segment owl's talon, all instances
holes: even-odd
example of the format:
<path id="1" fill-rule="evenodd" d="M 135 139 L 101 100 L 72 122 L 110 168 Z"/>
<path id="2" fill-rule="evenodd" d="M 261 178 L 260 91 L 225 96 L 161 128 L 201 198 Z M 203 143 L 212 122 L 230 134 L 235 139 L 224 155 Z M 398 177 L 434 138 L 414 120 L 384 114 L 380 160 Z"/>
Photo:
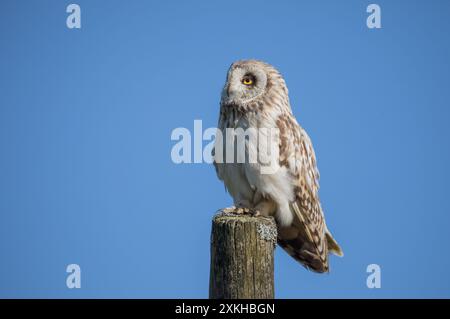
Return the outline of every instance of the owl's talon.
<path id="1" fill-rule="evenodd" d="M 251 216 L 256 217 L 261 216 L 261 214 L 259 210 L 253 209 L 251 210 L 250 211 Z"/>
<path id="2" fill-rule="evenodd" d="M 221 213 L 228 214 L 235 214 L 237 208 L 235 206 L 231 206 L 231 207 L 224 208 L 220 210 Z"/>
<path id="3" fill-rule="evenodd" d="M 222 209 L 221 212 L 227 215 L 249 215 L 253 217 L 256 217 L 261 215 L 259 210 L 248 208 L 249 207 L 237 206 L 238 207 L 232 206 L 234 207 L 230 207 Z"/>

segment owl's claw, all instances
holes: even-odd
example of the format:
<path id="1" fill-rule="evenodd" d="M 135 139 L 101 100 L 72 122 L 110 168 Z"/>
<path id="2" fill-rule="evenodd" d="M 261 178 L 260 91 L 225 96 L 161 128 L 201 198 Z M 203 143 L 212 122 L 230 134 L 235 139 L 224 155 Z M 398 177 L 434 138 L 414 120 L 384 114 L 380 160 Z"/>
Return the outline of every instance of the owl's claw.
<path id="1" fill-rule="evenodd" d="M 230 214 L 234 212 L 235 212 L 236 208 L 235 206 L 230 206 L 232 207 L 228 207 L 226 208 L 220 209 L 220 212 L 227 214 L 230 213 Z"/>
<path id="2" fill-rule="evenodd" d="M 249 215 L 253 217 L 256 217 L 261 215 L 259 211 L 259 210 L 249 208 L 241 206 L 233 206 L 231 207 L 225 208 L 221 210 L 222 213 L 232 215 Z"/>
<path id="3" fill-rule="evenodd" d="M 249 209 L 249 210 L 248 214 L 252 216 L 252 217 L 256 217 L 261 216 L 261 214 L 259 210 L 255 209 Z"/>

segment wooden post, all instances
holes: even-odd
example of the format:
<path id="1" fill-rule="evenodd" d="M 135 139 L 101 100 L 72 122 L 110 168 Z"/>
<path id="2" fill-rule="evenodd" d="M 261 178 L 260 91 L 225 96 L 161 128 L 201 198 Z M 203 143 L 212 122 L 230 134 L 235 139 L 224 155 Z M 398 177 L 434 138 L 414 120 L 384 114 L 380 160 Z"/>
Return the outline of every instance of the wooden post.
<path id="1" fill-rule="evenodd" d="M 269 299 L 274 298 L 274 252 L 277 236 L 277 228 L 273 219 L 260 216 L 256 217 L 248 215 L 237 215 L 227 212 L 221 212 L 214 217 L 212 222 L 211 245 L 210 284 L 209 295 L 210 299 Z"/>

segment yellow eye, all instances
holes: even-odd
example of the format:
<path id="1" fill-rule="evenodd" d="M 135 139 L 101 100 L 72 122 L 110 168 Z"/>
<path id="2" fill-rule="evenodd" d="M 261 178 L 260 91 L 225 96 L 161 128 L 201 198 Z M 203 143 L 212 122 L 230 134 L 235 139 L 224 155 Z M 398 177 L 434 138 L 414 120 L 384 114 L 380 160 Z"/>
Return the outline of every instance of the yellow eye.
<path id="1" fill-rule="evenodd" d="M 242 79 L 242 83 L 245 85 L 251 85 L 253 84 L 253 80 L 251 76 L 246 76 Z"/>

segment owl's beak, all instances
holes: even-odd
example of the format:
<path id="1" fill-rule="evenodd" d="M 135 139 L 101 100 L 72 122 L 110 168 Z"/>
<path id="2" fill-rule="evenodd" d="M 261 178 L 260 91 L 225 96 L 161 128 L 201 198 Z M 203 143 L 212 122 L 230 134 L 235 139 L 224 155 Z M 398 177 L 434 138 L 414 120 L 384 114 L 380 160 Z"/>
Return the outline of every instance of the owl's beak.
<path id="1" fill-rule="evenodd" d="M 230 85 L 227 88 L 227 95 L 229 99 L 233 99 L 238 93 L 238 91 Z"/>

